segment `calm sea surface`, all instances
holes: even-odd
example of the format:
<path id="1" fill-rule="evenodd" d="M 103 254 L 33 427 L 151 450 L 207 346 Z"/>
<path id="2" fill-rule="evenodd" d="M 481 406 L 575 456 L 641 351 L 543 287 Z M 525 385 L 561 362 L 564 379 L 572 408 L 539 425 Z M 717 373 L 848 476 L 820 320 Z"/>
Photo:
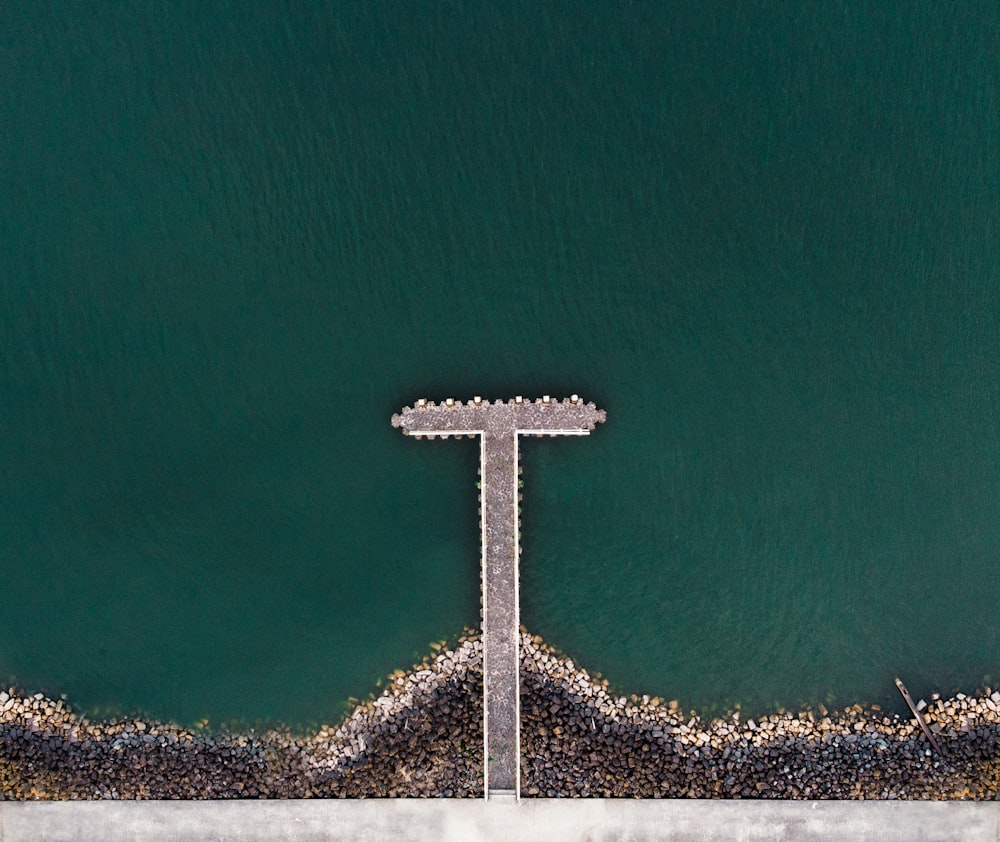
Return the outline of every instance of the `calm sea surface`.
<path id="1" fill-rule="evenodd" d="M 660 694 L 696 708 L 894 701 L 893 676 L 902 675 L 917 695 L 1000 680 L 1000 14 L 996 3 L 659 3 L 231 3 L 189 2 L 3 4 L 0 20 L 0 680 L 59 694 L 87 711 L 140 710 L 171 719 L 330 721 L 384 676 L 480 618 L 474 443 L 408 441 L 389 426 L 390 414 L 417 398 L 581 393 L 609 411 L 591 439 L 526 442 L 522 614 L 526 625 L 625 692 Z"/>

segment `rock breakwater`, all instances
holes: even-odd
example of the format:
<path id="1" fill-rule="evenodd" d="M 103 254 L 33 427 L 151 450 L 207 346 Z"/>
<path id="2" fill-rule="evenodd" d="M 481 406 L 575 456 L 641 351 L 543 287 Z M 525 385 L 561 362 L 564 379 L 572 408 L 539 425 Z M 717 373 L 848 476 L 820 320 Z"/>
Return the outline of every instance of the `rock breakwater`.
<path id="1" fill-rule="evenodd" d="M 611 695 L 606 686 L 536 639 L 525 639 L 522 679 L 522 747 L 525 796 L 543 796 L 834 799 L 900 799 L 997 798 L 999 773 L 1000 693 L 986 689 L 974 696 L 959 695 L 950 699 L 933 698 L 922 712 L 946 754 L 935 756 L 916 722 L 860 704 L 833 713 L 824 708 L 745 720 L 738 712 L 709 721 L 682 711 L 676 701 Z"/>
<path id="2" fill-rule="evenodd" d="M 858 705 L 832 713 L 823 709 L 745 719 L 738 713 L 708 721 L 682 711 L 674 701 L 612 695 L 608 687 L 537 638 L 522 634 L 522 794 L 527 797 L 862 798 L 905 799 L 996 798 L 1000 789 L 1000 691 L 932 699 L 922 712 L 943 748 L 943 757 L 933 753 L 915 721 Z M 451 648 L 444 648 L 407 673 L 394 673 L 382 695 L 356 708 L 341 724 L 304 736 L 280 729 L 215 734 L 134 717 L 90 723 L 60 701 L 12 690 L 0 693 L 0 794 L 9 799 L 251 798 L 478 796 L 482 795 L 482 643 L 470 635 Z"/>

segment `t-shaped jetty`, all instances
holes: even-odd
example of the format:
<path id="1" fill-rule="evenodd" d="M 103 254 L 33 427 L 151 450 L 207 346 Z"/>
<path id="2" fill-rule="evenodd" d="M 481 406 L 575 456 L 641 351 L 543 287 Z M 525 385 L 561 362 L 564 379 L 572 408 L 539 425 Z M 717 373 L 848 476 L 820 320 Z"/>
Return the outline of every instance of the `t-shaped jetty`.
<path id="1" fill-rule="evenodd" d="M 465 403 L 449 398 L 439 404 L 422 399 L 391 417 L 393 426 L 416 438 L 480 437 L 480 495 L 482 566 L 482 626 L 484 646 L 484 794 L 486 798 L 520 798 L 519 607 L 518 585 L 519 577 L 519 436 L 587 435 L 606 419 L 606 412 L 574 395 L 559 401 L 548 396 L 533 400 L 519 396 L 505 402 L 497 399 L 492 403 L 478 396 Z"/>

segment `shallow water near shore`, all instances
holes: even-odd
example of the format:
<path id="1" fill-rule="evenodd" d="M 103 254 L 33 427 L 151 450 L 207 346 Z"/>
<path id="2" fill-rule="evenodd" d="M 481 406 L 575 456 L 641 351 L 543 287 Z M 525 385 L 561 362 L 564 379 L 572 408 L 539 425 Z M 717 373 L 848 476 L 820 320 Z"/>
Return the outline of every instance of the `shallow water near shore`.
<path id="1" fill-rule="evenodd" d="M 1000 77 L 992 41 L 1000 12 L 960 3 L 945 20 L 929 2 L 886 13 L 877 3 L 795 9 L 775 4 L 590 4 L 569 11 L 520 2 L 494 9 L 371 3 L 258 9 L 214 2 L 153 7 L 0 9 L 0 50 L 7 80 L 0 96 L 0 384 L 0 681 L 68 697 L 79 710 L 142 710 L 167 720 L 329 722 L 390 672 L 479 620 L 475 442 L 410 442 L 389 426 L 389 415 L 416 398 L 581 394 L 609 412 L 590 439 L 524 442 L 522 618 L 527 627 L 621 690 L 663 696 L 700 710 L 898 702 L 891 678 L 901 674 L 914 694 L 973 688 L 1000 675 L 1000 257 L 996 237 L 1000 204 Z"/>

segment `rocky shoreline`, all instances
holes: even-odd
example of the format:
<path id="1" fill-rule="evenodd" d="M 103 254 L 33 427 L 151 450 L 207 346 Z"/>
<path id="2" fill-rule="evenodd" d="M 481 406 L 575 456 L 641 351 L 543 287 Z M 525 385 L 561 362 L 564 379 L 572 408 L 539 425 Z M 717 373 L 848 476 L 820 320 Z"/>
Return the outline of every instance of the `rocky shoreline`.
<path id="1" fill-rule="evenodd" d="M 835 799 L 996 799 L 1000 790 L 1000 693 L 985 688 L 974 695 L 932 699 L 922 712 L 944 753 L 936 755 L 914 721 L 858 705 L 839 711 L 805 711 L 744 720 L 739 713 L 707 721 L 656 698 L 612 696 L 605 685 L 537 638 L 522 634 L 522 796 L 527 797 L 639 797 Z M 174 799 L 357 797 L 476 797 L 482 795 L 482 642 L 471 635 L 438 652 L 407 673 L 396 672 L 380 697 L 359 706 L 340 724 L 303 737 L 281 730 L 239 733 L 209 733 L 170 724 L 127 718 L 91 723 L 59 701 L 15 691 L 0 692 L 0 797 L 11 799 Z"/>

